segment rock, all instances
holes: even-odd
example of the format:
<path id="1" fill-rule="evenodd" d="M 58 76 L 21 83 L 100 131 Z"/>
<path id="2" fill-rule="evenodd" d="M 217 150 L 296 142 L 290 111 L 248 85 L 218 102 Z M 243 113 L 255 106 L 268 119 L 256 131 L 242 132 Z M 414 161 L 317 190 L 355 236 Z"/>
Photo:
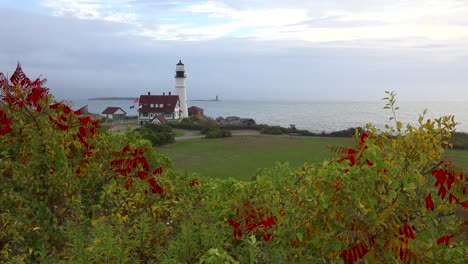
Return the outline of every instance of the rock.
<path id="1" fill-rule="evenodd" d="M 256 123 L 254 119 L 250 118 L 242 118 L 235 116 L 229 116 L 225 118 L 221 117 L 216 118 L 216 122 L 221 126 L 252 126 L 256 125 Z"/>

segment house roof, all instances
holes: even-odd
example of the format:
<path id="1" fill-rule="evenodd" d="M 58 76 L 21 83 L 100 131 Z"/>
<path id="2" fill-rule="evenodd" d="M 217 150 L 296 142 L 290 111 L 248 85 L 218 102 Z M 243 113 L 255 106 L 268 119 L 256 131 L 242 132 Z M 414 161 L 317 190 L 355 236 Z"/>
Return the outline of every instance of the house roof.
<path id="1" fill-rule="evenodd" d="M 157 119 L 159 120 L 161 124 L 165 124 L 167 121 L 167 119 L 163 116 L 165 115 L 160 114 L 158 115 L 157 115 L 151 120 Z"/>
<path id="2" fill-rule="evenodd" d="M 177 95 L 141 95 L 139 99 L 139 107 L 140 105 L 139 111 L 142 112 L 162 113 L 169 112 L 174 112 L 176 106 L 179 101 L 179 96 Z M 162 107 L 153 107 L 149 106 L 152 104 L 161 104 L 164 106 Z"/>
<path id="3" fill-rule="evenodd" d="M 104 114 L 113 114 L 119 110 L 119 109 L 126 114 L 126 113 L 122 108 L 118 107 L 108 107 L 101 113 Z"/>
<path id="4" fill-rule="evenodd" d="M 202 111 L 205 110 L 201 108 L 196 106 L 192 106 L 188 108 L 188 111 Z"/>

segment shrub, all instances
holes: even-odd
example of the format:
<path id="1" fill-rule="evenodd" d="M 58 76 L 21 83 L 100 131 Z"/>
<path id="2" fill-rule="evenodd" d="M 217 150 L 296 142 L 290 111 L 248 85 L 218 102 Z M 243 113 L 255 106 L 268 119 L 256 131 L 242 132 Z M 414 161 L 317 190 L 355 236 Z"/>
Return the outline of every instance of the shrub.
<path id="1" fill-rule="evenodd" d="M 285 133 L 286 129 L 279 126 L 265 126 L 259 131 L 263 134 L 280 135 Z"/>
<path id="2" fill-rule="evenodd" d="M 450 141 L 453 145 L 453 148 L 456 149 L 468 149 L 468 133 L 458 132 L 454 132 Z"/>
<path id="3" fill-rule="evenodd" d="M 351 137 L 355 136 L 357 130 L 358 133 L 363 133 L 364 131 L 365 130 L 361 127 L 357 127 L 355 128 L 349 128 L 344 130 L 336 131 L 328 133 L 322 133 L 323 136 L 336 137 Z"/>
<path id="4" fill-rule="evenodd" d="M 212 138 L 220 138 L 231 137 L 232 135 L 231 131 L 224 129 L 216 128 L 212 128 L 207 130 L 206 131 L 205 138 L 209 139 Z"/>
<path id="5" fill-rule="evenodd" d="M 0 74 L 0 219 L 0 262 L 11 263 L 141 263 L 159 262 L 164 263 L 338 263 L 456 263 L 466 258 L 468 194 L 468 179 L 465 171 L 440 158 L 456 125 L 452 116 L 425 120 L 424 114 L 419 117 L 418 126 L 404 125 L 396 120 L 394 126 L 383 132 L 368 124 L 364 133 L 356 133 L 354 145 L 334 148 L 332 157 L 319 164 L 305 163 L 296 169 L 280 163 L 274 168 L 260 170 L 252 181 L 210 179 L 188 173 L 173 173 L 171 162 L 157 153 L 148 140 L 142 139 L 140 134 L 128 131 L 124 134 L 110 133 L 100 128 L 99 122 L 61 102 L 54 102 L 41 80 L 29 81 L 19 66 L 11 78 L 11 84 Z M 389 93 L 387 108 L 394 112 L 394 93 Z M 221 129 L 213 128 L 208 133 L 224 133 Z M 168 131 L 163 127 L 153 128 L 158 131 Z"/>
<path id="6" fill-rule="evenodd" d="M 173 143 L 175 139 L 175 133 L 173 133 L 172 128 L 171 126 L 160 124 L 144 123 L 141 128 L 135 129 L 135 132 L 140 133 L 143 138 L 149 140 L 153 145 L 154 146 L 161 146 L 166 144 Z"/>

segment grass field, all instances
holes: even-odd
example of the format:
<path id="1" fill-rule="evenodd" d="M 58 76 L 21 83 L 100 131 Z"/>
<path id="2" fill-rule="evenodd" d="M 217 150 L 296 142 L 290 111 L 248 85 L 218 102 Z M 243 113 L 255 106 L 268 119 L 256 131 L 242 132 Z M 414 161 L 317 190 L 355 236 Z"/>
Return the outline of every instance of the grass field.
<path id="1" fill-rule="evenodd" d="M 170 157 L 174 162 L 175 168 L 183 171 L 196 172 L 208 177 L 223 178 L 233 177 L 246 180 L 251 178 L 259 168 L 269 168 L 274 166 L 277 161 L 282 163 L 287 162 L 293 166 L 298 166 L 307 161 L 317 162 L 323 160 L 330 155 L 330 151 L 326 145 L 334 145 L 336 146 L 347 145 L 351 139 L 333 138 L 297 138 L 291 139 L 286 136 L 258 135 L 245 136 L 247 135 L 221 139 L 200 139 L 180 140 L 173 144 L 159 148 L 161 152 Z"/>
<path id="2" fill-rule="evenodd" d="M 276 162 L 288 162 L 292 166 L 300 166 L 304 161 L 319 162 L 330 156 L 330 150 L 326 145 L 343 146 L 348 145 L 352 139 L 338 138 L 304 137 L 291 139 L 286 136 L 258 135 L 245 135 L 221 139 L 193 139 L 176 141 L 175 143 L 159 148 L 161 152 L 165 154 L 173 160 L 175 168 L 182 171 L 195 172 L 205 176 L 217 178 L 225 178 L 232 177 L 247 180 L 254 176 L 258 169 L 263 168 L 270 168 L 274 166 Z M 468 169 L 468 150 L 448 150 L 446 156 L 458 165 Z"/>
<path id="3" fill-rule="evenodd" d="M 463 150 L 451 149 L 446 151 L 446 159 L 454 161 L 456 165 L 466 169 L 468 169 L 468 150 Z"/>

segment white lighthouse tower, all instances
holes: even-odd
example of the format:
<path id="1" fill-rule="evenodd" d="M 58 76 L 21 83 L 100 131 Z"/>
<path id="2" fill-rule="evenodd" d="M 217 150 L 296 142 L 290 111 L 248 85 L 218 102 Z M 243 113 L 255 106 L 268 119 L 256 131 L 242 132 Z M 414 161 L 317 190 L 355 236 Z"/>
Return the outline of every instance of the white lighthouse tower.
<path id="1" fill-rule="evenodd" d="M 176 65 L 175 84 L 175 94 L 179 96 L 181 114 L 181 118 L 185 118 L 188 117 L 187 99 L 186 94 L 186 87 L 185 80 L 186 76 L 184 66 L 180 59 L 179 61 Z"/>

